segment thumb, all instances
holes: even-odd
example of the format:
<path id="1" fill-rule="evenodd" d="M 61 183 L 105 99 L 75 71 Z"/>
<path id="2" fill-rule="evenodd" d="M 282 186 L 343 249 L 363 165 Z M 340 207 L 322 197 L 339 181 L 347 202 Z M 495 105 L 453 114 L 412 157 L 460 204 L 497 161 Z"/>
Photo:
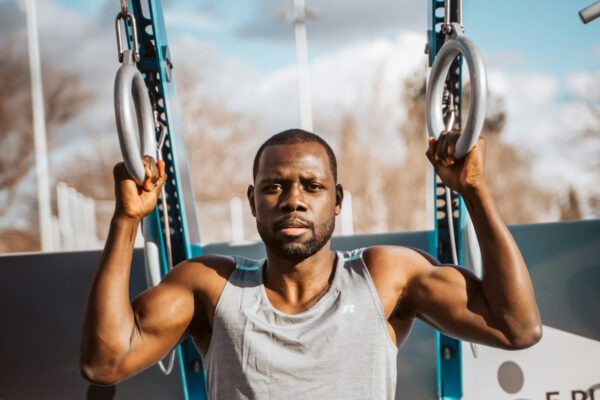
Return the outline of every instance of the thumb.
<path id="1" fill-rule="evenodd" d="M 165 169 L 165 163 L 163 160 L 159 160 L 157 164 L 158 170 L 158 180 L 157 185 L 159 189 L 160 190 L 166 182 L 167 178 L 166 172 Z"/>

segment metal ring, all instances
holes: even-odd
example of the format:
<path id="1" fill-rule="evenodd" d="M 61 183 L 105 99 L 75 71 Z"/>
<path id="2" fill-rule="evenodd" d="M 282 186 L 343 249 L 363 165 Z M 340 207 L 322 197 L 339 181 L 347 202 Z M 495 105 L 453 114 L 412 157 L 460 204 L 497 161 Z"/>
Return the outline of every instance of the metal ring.
<path id="1" fill-rule="evenodd" d="M 451 38 L 444 43 L 435 60 L 431 70 L 427 87 L 426 104 L 427 127 L 430 135 L 437 138 L 445 128 L 442 110 L 443 94 L 446 78 L 450 68 L 457 55 L 462 54 L 467 64 L 470 74 L 471 90 L 469 112 L 460 138 L 457 143 L 455 157 L 460 158 L 464 157 L 475 144 L 481 132 L 485 120 L 487 104 L 487 80 L 484 62 L 479 50 L 473 41 L 462 34 L 462 28 L 457 23 L 453 23 Z"/>
<path id="2" fill-rule="evenodd" d="M 131 50 L 125 50 L 123 64 L 119 69 L 116 75 L 114 97 L 116 122 L 120 146 L 126 168 L 130 176 L 141 186 L 145 179 L 145 172 L 141 156 L 146 155 L 152 157 L 155 161 L 157 157 L 157 149 L 152 107 L 143 77 L 133 62 Z"/>

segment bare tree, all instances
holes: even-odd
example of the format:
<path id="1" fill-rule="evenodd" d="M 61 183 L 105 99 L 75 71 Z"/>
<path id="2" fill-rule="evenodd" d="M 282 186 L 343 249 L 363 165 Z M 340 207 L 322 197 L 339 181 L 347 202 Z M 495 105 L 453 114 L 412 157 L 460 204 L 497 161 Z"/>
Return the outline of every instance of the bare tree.
<path id="1" fill-rule="evenodd" d="M 6 212 L 14 199 L 16 186 L 30 170 L 33 162 L 32 156 L 33 150 L 32 123 L 31 94 L 29 87 L 29 74 L 27 57 L 20 51 L 15 49 L 14 41 L 6 40 L 0 50 L 0 57 L 3 61 L 0 65 L 0 191 L 7 191 L 7 200 L 0 209 L 0 215 Z M 57 127 L 72 119 L 75 114 L 88 104 L 91 99 L 90 93 L 84 90 L 81 85 L 78 77 L 75 73 L 62 71 L 51 65 L 45 64 L 43 69 L 44 85 L 44 104 L 46 111 L 46 124 L 51 143 L 54 131 Z"/>
<path id="2" fill-rule="evenodd" d="M 527 155 L 521 152 L 515 147 L 502 140 L 502 133 L 509 115 L 506 113 L 504 100 L 492 93 L 488 98 L 488 109 L 481 136 L 486 140 L 486 177 L 491 188 L 501 214 L 507 223 L 535 223 L 546 219 L 552 210 L 558 209 L 560 202 L 555 193 L 538 184 L 533 173 L 531 163 Z M 470 99 L 470 84 L 466 84 L 463 95 L 462 114 L 467 116 L 467 109 Z"/>
<path id="3" fill-rule="evenodd" d="M 17 49 L 13 39 L 6 39 L 0 48 L 0 103 L 0 217 L 5 216 L 14 204 L 18 194 L 18 185 L 29 173 L 33 164 L 33 142 L 30 82 L 27 58 L 21 49 Z M 58 127 L 70 120 L 92 99 L 91 94 L 82 88 L 78 75 L 72 72 L 66 72 L 46 63 L 43 68 L 44 86 L 44 100 L 46 112 L 46 123 L 50 146 L 53 141 L 53 135 Z M 29 251 L 36 247 L 36 242 L 31 241 Z M 20 250 L 28 247 L 25 245 L 18 245 Z M 32 224 L 30 229 L 38 229 Z"/>
<path id="4" fill-rule="evenodd" d="M 338 132 L 340 171 L 341 179 L 352 193 L 355 215 L 355 231 L 364 232 L 424 229 L 428 226 L 427 215 L 427 184 L 428 162 L 424 154 L 426 150 L 425 101 L 425 66 L 404 81 L 397 107 L 404 107 L 407 116 L 398 128 L 398 140 L 404 145 L 404 157 L 399 160 L 388 160 L 380 158 L 373 143 L 380 132 L 375 129 L 358 133 L 355 115 L 345 115 Z M 502 214 L 508 223 L 528 223 L 543 220 L 550 211 L 559 208 L 560 202 L 552 192 L 536 184 L 528 158 L 510 145 L 501 140 L 501 136 L 507 117 L 503 100 L 492 94 L 490 101 L 483 131 L 488 145 L 486 164 L 488 180 Z M 362 116 L 376 120 L 361 124 L 368 127 L 380 125 L 383 115 L 372 112 Z M 466 85 L 463 96 L 463 104 L 468 106 L 470 86 Z M 377 102 L 378 97 L 375 90 L 372 102 Z"/>
<path id="5" fill-rule="evenodd" d="M 600 75 L 595 75 L 590 84 L 590 90 L 586 93 L 588 97 L 577 99 L 583 103 L 592 121 L 572 140 L 573 147 L 577 152 L 576 156 L 580 161 L 583 156 L 587 167 L 591 173 L 591 182 L 600 182 Z M 600 218 L 600 191 L 596 185 L 589 192 L 586 199 L 575 199 L 578 205 L 583 201 L 587 202 L 591 213 L 591 217 Z M 570 192 L 567 204 L 572 201 Z"/>

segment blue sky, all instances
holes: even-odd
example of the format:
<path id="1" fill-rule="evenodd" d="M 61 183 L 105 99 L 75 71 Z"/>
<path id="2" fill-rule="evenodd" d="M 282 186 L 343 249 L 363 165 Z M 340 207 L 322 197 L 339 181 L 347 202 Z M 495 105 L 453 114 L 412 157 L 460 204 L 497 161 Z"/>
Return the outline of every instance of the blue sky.
<path id="1" fill-rule="evenodd" d="M 577 11 L 589 4 L 590 0 L 575 0 L 551 2 L 540 0 L 469 1 L 464 0 L 464 22 L 468 35 L 475 39 L 486 54 L 497 54 L 501 62 L 506 63 L 506 68 L 525 71 L 542 71 L 555 74 L 564 74 L 571 71 L 596 69 L 600 62 L 600 21 L 586 25 L 581 24 Z M 291 1 L 277 0 L 262 0 L 248 1 L 228 0 L 212 1 L 171 0 L 164 2 L 168 21 L 184 21 L 180 24 L 173 23 L 168 26 L 170 35 L 191 35 L 202 41 L 213 43 L 225 54 L 239 58 L 263 71 L 272 70 L 294 62 L 293 36 L 291 26 L 282 20 L 281 15 L 284 10 L 291 7 Z M 310 55 L 313 59 L 348 43 L 335 32 L 355 30 L 360 34 L 361 28 L 351 14 L 352 6 L 343 8 L 330 1 L 308 1 L 308 6 L 315 8 L 320 16 L 318 20 L 308 22 Z M 379 28 L 363 32 L 364 40 L 374 35 L 389 34 L 406 28 L 426 32 L 427 1 L 382 2 L 376 1 L 368 13 L 384 16 Z M 87 16 L 94 16 L 111 2 L 72 0 L 56 0 L 63 6 L 74 9 Z M 339 16 L 347 13 L 348 26 L 343 27 Z M 412 15 L 414 21 L 408 24 L 404 23 L 402 15 Z M 352 40 L 360 40 L 360 35 L 349 34 Z M 263 32 L 257 32 L 256 26 L 265 26 Z M 385 17 L 385 8 L 389 8 L 389 19 Z M 114 9 L 118 11 L 118 1 L 114 0 Z M 332 40 L 324 39 L 328 34 Z M 394 26 L 395 14 L 398 21 Z"/>
<path id="2" fill-rule="evenodd" d="M 569 71 L 596 69 L 600 66 L 600 19 L 586 25 L 579 20 L 578 11 L 589 4 L 589 0 L 552 1 L 530 0 L 506 0 L 493 2 L 483 1 L 465 1 L 464 23 L 467 28 L 467 34 L 474 38 L 487 53 L 522 53 L 521 61 L 515 63 L 514 68 L 528 70 L 544 71 L 557 74 L 563 74 Z"/>

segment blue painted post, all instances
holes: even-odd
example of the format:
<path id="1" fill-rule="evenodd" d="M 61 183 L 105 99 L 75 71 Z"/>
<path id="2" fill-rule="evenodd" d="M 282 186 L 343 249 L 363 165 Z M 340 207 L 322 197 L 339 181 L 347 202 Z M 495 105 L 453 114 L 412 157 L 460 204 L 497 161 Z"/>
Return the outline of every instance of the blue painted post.
<path id="1" fill-rule="evenodd" d="M 435 337 L 438 387 L 438 399 L 462 399 L 462 358 L 460 341 L 437 332 Z M 447 218 L 445 187 L 436 174 L 434 178 L 435 208 L 435 235 L 438 260 L 443 264 L 453 264 L 451 249 L 450 236 L 450 229 Z M 445 16 L 444 0 L 431 0 L 429 10 L 428 44 L 429 66 L 432 66 L 436 56 L 443 44 L 444 38 L 441 29 Z M 450 70 L 447 85 L 457 107 L 456 123 L 461 127 L 461 68 L 462 60 L 459 56 Z M 466 211 L 461 197 L 457 193 L 452 193 L 454 235 L 456 239 L 458 262 L 462 263 L 462 247 L 460 231 L 464 228 L 466 220 L 462 216 Z M 450 21 L 456 21 L 458 12 L 458 1 L 452 1 L 451 10 Z"/>
<path id="2" fill-rule="evenodd" d="M 157 207 L 144 221 L 154 228 L 152 234 L 161 245 L 162 255 L 161 260 L 163 277 L 167 272 L 164 235 L 170 234 L 173 265 L 185 260 L 202 254 L 202 249 L 196 245 L 200 242 L 199 229 L 196 217 L 195 206 L 190 174 L 180 122 L 180 118 L 174 78 L 173 63 L 169 49 L 161 0 L 129 0 L 129 8 L 136 20 L 140 51 L 140 60 L 137 65 L 144 77 L 151 99 L 156 110 L 158 123 L 166 129 L 167 133 L 165 144 L 161 150 L 168 178 L 165 189 L 169 219 L 166 223 L 169 231 L 164 230 L 165 223 Z M 206 400 L 205 376 L 202 359 L 189 337 L 176 349 L 186 400 Z M 129 40 L 131 46 L 131 34 Z"/>

